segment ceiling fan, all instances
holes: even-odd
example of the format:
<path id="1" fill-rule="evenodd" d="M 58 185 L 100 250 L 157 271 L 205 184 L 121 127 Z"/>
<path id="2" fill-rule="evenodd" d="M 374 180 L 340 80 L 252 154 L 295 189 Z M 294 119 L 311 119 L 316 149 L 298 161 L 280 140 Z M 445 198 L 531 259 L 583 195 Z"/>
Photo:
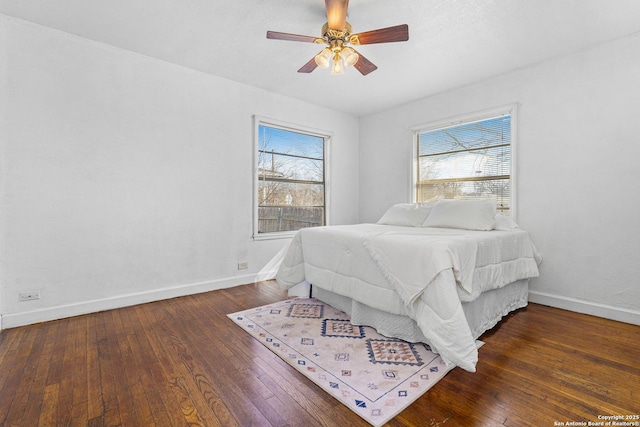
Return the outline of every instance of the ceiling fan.
<path id="1" fill-rule="evenodd" d="M 275 39 L 324 44 L 328 46 L 298 70 L 301 73 L 311 73 L 316 67 L 327 68 L 331 67 L 331 74 L 337 75 L 344 74 L 344 67 L 353 66 L 363 75 L 367 75 L 377 69 L 377 66 L 355 50 L 352 46 L 380 43 L 407 41 L 409 37 L 407 24 L 400 25 L 354 34 L 351 26 L 346 20 L 347 16 L 348 0 L 325 0 L 327 22 L 322 26 L 322 37 L 316 37 L 271 31 L 267 31 L 267 39 Z"/>

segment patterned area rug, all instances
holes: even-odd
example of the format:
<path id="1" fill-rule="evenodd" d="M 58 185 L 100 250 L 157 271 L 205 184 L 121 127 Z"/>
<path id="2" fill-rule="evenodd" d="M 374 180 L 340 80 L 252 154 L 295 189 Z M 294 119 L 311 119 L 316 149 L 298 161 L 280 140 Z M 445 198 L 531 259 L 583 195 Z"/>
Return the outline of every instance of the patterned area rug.
<path id="1" fill-rule="evenodd" d="M 351 325 L 348 315 L 314 298 L 297 298 L 227 315 L 228 317 L 268 348 L 312 381 L 374 426 L 380 426 L 395 416 L 428 390 L 449 371 L 439 356 L 431 352 L 427 344 L 416 344 L 382 336 L 371 327 Z"/>

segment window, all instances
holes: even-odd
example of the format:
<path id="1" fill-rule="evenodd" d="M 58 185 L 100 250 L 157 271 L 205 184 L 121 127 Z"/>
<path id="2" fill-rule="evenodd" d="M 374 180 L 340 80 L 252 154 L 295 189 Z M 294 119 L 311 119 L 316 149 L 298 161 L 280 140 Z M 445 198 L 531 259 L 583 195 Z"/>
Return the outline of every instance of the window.
<path id="1" fill-rule="evenodd" d="M 316 131 L 297 126 L 287 125 L 270 120 L 256 118 L 256 152 L 255 177 L 256 185 L 256 208 L 254 226 L 254 237 L 288 237 L 295 231 L 303 228 L 326 225 L 327 221 L 326 208 L 327 191 L 326 180 L 327 148 L 330 134 Z"/>
<path id="2" fill-rule="evenodd" d="M 514 130 L 513 119 L 515 107 L 506 108 L 414 128 L 415 142 L 415 172 L 414 177 L 416 202 L 422 202 L 435 197 L 443 197 L 449 199 L 468 199 L 494 197 L 497 201 L 498 211 L 509 216 L 513 215 L 514 199 L 513 150 Z"/>

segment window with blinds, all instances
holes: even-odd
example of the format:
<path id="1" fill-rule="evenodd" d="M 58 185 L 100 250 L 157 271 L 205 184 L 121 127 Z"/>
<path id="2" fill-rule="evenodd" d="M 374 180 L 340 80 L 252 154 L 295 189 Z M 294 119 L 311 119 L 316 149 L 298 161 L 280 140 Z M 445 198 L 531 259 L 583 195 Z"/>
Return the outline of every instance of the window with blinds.
<path id="1" fill-rule="evenodd" d="M 287 127 L 270 122 L 258 121 L 256 132 L 256 202 L 257 208 L 254 236 L 285 235 L 302 228 L 326 225 L 326 147 L 329 136 L 300 128 Z"/>
<path id="2" fill-rule="evenodd" d="M 416 154 L 417 158 L 415 194 L 417 203 L 437 197 L 452 199 L 468 199 L 492 197 L 496 199 L 499 212 L 510 216 L 512 209 L 512 115 L 511 111 L 478 120 L 457 120 L 453 123 L 416 131 Z"/>

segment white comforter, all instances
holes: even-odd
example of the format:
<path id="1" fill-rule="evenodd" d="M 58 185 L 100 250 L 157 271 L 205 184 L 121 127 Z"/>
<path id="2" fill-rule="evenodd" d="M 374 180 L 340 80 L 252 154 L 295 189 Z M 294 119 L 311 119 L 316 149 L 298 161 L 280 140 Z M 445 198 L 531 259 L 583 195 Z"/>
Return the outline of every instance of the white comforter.
<path id="1" fill-rule="evenodd" d="M 353 299 L 367 305 L 393 314 L 406 315 L 415 320 L 432 347 L 449 364 L 454 364 L 474 373 L 478 357 L 476 346 L 462 309 L 461 302 L 474 300 L 480 293 L 518 280 L 538 276 L 537 263 L 539 258 L 526 232 L 521 230 L 477 232 L 451 229 L 388 226 L 375 224 L 322 227 L 302 229 L 294 237 L 275 278 L 283 289 L 287 289 L 306 280 L 315 286 Z"/>

